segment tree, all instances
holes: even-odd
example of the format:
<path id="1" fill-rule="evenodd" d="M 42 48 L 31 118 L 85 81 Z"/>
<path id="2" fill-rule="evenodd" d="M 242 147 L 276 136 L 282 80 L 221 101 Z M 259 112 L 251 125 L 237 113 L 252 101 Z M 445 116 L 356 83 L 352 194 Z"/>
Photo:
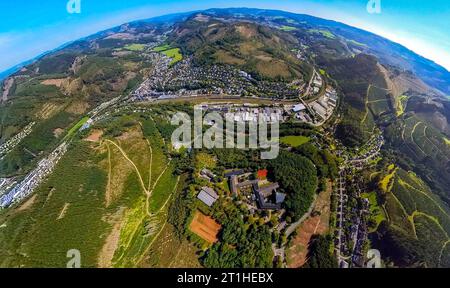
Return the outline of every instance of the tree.
<path id="1" fill-rule="evenodd" d="M 345 145 L 349 147 L 356 147 L 361 146 L 364 142 L 364 135 L 361 126 L 356 124 L 353 122 L 347 121 L 349 122 L 344 122 L 337 125 L 336 132 L 336 137 L 341 140 L 341 142 Z"/>
<path id="2" fill-rule="evenodd" d="M 331 238 L 321 235 L 316 235 L 311 238 L 309 246 L 308 259 L 309 257 L 307 264 L 305 264 L 304 268 L 338 268 L 337 259 L 330 252 Z"/>
<path id="3" fill-rule="evenodd" d="M 302 156 L 282 150 L 278 157 L 270 162 L 271 166 L 270 169 L 273 176 L 274 180 L 278 181 L 282 189 L 288 194 L 285 203 L 287 209 L 292 215 L 294 221 L 298 220 L 301 216 L 307 212 L 313 200 L 313 198 L 318 186 L 317 170 L 310 160 Z"/>

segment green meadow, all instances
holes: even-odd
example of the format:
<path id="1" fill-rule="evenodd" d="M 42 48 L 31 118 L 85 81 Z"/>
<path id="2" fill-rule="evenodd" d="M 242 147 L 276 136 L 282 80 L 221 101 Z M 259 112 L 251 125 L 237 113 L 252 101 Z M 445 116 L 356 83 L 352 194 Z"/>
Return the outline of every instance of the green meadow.
<path id="1" fill-rule="evenodd" d="M 281 143 L 288 145 L 292 147 L 298 147 L 310 141 L 310 138 L 305 136 L 286 136 L 281 138 L 280 139 Z"/>

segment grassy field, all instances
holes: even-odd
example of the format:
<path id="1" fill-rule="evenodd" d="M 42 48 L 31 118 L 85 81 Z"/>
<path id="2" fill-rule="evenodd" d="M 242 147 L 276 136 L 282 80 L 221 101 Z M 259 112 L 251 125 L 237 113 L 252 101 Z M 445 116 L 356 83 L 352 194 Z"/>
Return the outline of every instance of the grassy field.
<path id="1" fill-rule="evenodd" d="M 168 57 L 172 58 L 172 60 L 170 64 L 173 65 L 183 59 L 183 57 L 179 48 L 173 48 L 169 45 L 168 44 L 164 44 L 156 47 L 151 50 L 153 51 L 162 53 Z"/>
<path id="2" fill-rule="evenodd" d="M 279 28 L 280 30 L 288 32 L 291 31 L 297 30 L 297 28 L 290 26 L 284 25 Z"/>
<path id="3" fill-rule="evenodd" d="M 312 29 L 311 29 L 307 31 L 310 33 L 315 34 L 319 34 L 327 38 L 331 39 L 335 39 L 337 37 L 329 31 L 328 30 Z"/>
<path id="4" fill-rule="evenodd" d="M 173 173 L 174 169 L 173 165 L 169 165 L 167 170 L 165 170 L 158 182 L 155 186 L 152 193 L 149 204 L 149 209 L 150 213 L 155 213 L 159 211 L 169 199 L 177 185 L 179 180 Z"/>
<path id="5" fill-rule="evenodd" d="M 197 256 L 198 248 L 197 248 L 186 240 L 180 240 L 175 237 L 173 229 L 170 225 L 166 225 L 156 240 L 154 245 L 150 249 L 147 257 L 143 261 L 141 267 L 164 268 L 182 268 L 186 267 L 197 268 L 201 267 Z"/>
<path id="6" fill-rule="evenodd" d="M 444 137 L 444 142 L 448 145 L 450 146 L 450 140 L 448 138 Z"/>
<path id="7" fill-rule="evenodd" d="M 117 249 L 111 262 L 112 267 L 136 267 L 141 262 L 157 235 L 166 224 L 166 213 L 158 213 L 172 191 L 176 181 L 172 182 L 166 178 L 172 176 L 172 170 L 166 169 L 168 162 L 160 147 L 161 139 L 152 120 L 147 120 L 140 125 L 131 127 L 115 140 L 116 145 L 110 143 L 112 153 L 111 158 L 123 160 L 133 172 L 129 174 L 123 187 L 123 195 L 134 195 L 128 203 L 118 239 Z"/>
<path id="8" fill-rule="evenodd" d="M 183 58 L 182 54 L 181 53 L 179 48 L 173 48 L 168 50 L 162 51 L 163 54 L 171 58 L 172 58 L 172 60 L 170 64 L 172 65 L 182 60 Z"/>
<path id="9" fill-rule="evenodd" d="M 212 169 L 216 167 L 216 159 L 208 153 L 200 152 L 196 154 L 196 165 L 197 169 L 207 168 L 208 169 Z"/>
<path id="10" fill-rule="evenodd" d="M 17 207 L 7 210 L 0 215 L 0 225 L 4 227 L 0 229 L 0 241 L 2 248 L 0 255 L 0 266 L 7 267 L 33 267 L 65 267 L 68 260 L 66 256 L 67 251 L 71 249 L 77 249 L 82 253 L 82 267 L 93 267 L 97 265 L 97 255 L 104 241 L 109 226 L 102 218 L 113 211 L 104 207 L 104 196 L 107 179 L 106 173 L 96 165 L 104 156 L 98 155 L 85 143 L 77 143 L 64 157 L 57 166 L 54 172 L 44 184 L 39 187 L 34 196 Z"/>
<path id="11" fill-rule="evenodd" d="M 281 138 L 280 139 L 281 143 L 286 144 L 292 147 L 298 147 L 310 141 L 310 138 L 305 136 L 286 136 Z"/>
<path id="12" fill-rule="evenodd" d="M 160 52 L 165 51 L 171 49 L 171 46 L 167 44 L 163 44 L 165 45 L 161 45 L 153 48 L 152 51 L 156 52 Z"/>
<path id="13" fill-rule="evenodd" d="M 390 190 L 392 186 L 392 182 L 393 178 L 395 175 L 396 171 L 395 166 L 390 165 L 388 168 L 388 172 L 380 182 L 379 185 L 382 191 L 386 192 L 390 192 Z"/>
<path id="14" fill-rule="evenodd" d="M 69 137 L 76 133 L 89 119 L 89 117 L 85 116 L 87 117 L 84 117 L 78 122 L 70 129 L 69 130 L 67 134 L 67 137 Z"/>
<path id="15" fill-rule="evenodd" d="M 156 241 L 168 226 L 167 215 L 171 196 L 177 189 L 181 189 L 185 179 L 173 175 L 174 168 L 164 153 L 162 138 L 152 120 L 138 115 L 130 115 L 114 118 L 96 129 L 102 129 L 105 133 L 101 142 L 89 142 L 75 138 L 69 150 L 48 180 L 35 191 L 35 195 L 19 206 L 0 212 L 0 244 L 4 253 L 0 253 L 0 267 L 32 266 L 57 267 L 65 267 L 67 261 L 66 252 L 71 249 L 78 249 L 82 256 L 82 267 L 134 267 L 142 265 L 153 245 L 165 245 Z M 175 267 L 186 261 L 195 266 L 196 249 L 181 241 L 178 257 L 187 257 L 173 259 Z M 112 128 L 119 125 L 120 129 Z"/>
<path id="16" fill-rule="evenodd" d="M 403 96 L 398 97 L 397 101 L 396 110 L 397 117 L 399 117 L 404 114 L 407 102 L 409 98 L 409 97 L 405 95 L 401 95 Z"/>
<path id="17" fill-rule="evenodd" d="M 367 47 L 367 45 L 363 43 L 359 42 L 355 40 L 347 40 L 348 42 L 358 46 L 365 47 Z"/>
<path id="18" fill-rule="evenodd" d="M 124 47 L 124 49 L 131 51 L 143 51 L 145 49 L 145 45 L 143 44 L 129 44 Z"/>
<path id="19" fill-rule="evenodd" d="M 174 167 L 167 158 L 164 153 L 164 142 L 160 133 L 153 120 L 142 116 L 139 119 L 139 126 L 142 130 L 142 135 L 133 134 L 137 137 L 128 141 L 135 141 L 138 139 L 143 142 L 147 142 L 151 156 L 149 161 L 144 161 L 141 166 L 137 161 L 137 157 L 142 155 L 137 148 L 131 149 L 128 147 L 121 157 L 127 158 L 134 163 L 139 172 L 133 174 L 134 179 L 129 179 L 130 183 L 135 186 L 134 190 L 139 196 L 126 212 L 125 221 L 121 228 L 118 247 L 111 264 L 115 267 L 128 267 L 145 266 L 149 265 L 149 259 L 154 256 L 149 254 L 154 248 L 166 244 L 158 242 L 161 237 L 166 237 L 167 228 L 171 225 L 167 223 L 168 207 L 172 200 L 171 196 L 175 193 L 176 189 L 182 189 L 185 178 L 173 176 Z M 140 183 L 142 178 L 144 184 Z M 145 177 L 148 170 L 148 177 Z M 127 184 L 126 187 L 132 186 Z M 144 163 L 147 163 L 146 168 Z"/>
<path id="20" fill-rule="evenodd" d="M 376 224 L 375 228 L 370 232 L 376 231 L 377 228 L 380 223 L 384 220 L 386 220 L 386 217 L 382 207 L 378 204 L 377 195 L 374 191 L 370 193 L 363 193 L 361 196 L 364 198 L 368 199 L 370 204 L 370 216 L 374 221 Z"/>

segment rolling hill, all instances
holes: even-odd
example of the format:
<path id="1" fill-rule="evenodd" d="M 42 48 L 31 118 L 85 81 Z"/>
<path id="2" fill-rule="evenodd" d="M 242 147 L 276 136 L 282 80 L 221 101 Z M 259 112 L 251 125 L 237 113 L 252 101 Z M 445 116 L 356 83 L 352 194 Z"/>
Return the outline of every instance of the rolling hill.
<path id="1" fill-rule="evenodd" d="M 229 23 L 208 15 L 196 14 L 185 21 L 175 25 L 174 30 L 168 40 L 173 42 L 173 46 L 181 47 L 185 54 L 192 55 L 197 63 L 202 64 L 217 63 L 235 65 L 250 73 L 256 78 L 264 78 L 282 80 L 309 79 L 313 69 L 296 58 L 291 50 L 299 45 L 299 41 L 290 34 L 273 28 L 248 22 L 234 21 Z"/>
<path id="2" fill-rule="evenodd" d="M 450 222 L 450 101 L 443 96 L 450 93 L 450 73 L 443 68 L 403 47 L 376 35 L 337 22 L 282 11 L 234 8 L 215 9 L 163 16 L 124 24 L 68 44 L 14 70 L 7 78 L 0 108 L 0 145 L 21 138 L 0 160 L 0 178 L 19 182 L 62 142 L 68 142 L 68 150 L 52 172 L 29 197 L 0 212 L 0 267 L 65 266 L 67 249 L 80 249 L 85 267 L 192 267 L 234 264 L 247 267 L 272 266 L 272 240 L 276 246 L 285 240 L 265 213 L 252 214 L 231 196 L 229 185 L 223 176 L 226 164 L 231 168 L 257 169 L 274 167 L 280 171 L 290 161 L 307 164 L 307 170 L 321 179 L 310 185 L 311 190 L 338 172 L 327 166 L 336 156 L 343 165 L 340 152 L 356 153 L 378 132 L 386 140 L 378 159 L 368 169 L 375 177 L 367 177 L 380 199 L 371 196 L 381 215 L 371 237 L 373 246 L 379 247 L 390 265 L 404 267 L 449 267 Z M 279 165 L 264 163 L 249 151 L 175 151 L 170 144 L 173 128 L 169 117 L 178 110 L 192 114 L 192 104 L 219 94 L 235 97 L 241 103 L 263 100 L 280 105 L 296 103 L 316 75 L 339 94 L 336 112 L 322 128 L 302 123 L 288 123 L 283 139 L 304 139 L 294 148 L 285 146 Z M 155 81 L 158 95 L 180 90 L 207 90 L 202 99 L 189 102 L 138 103 L 131 97 L 139 86 L 149 80 Z M 188 230 L 188 223 L 197 210 L 209 217 L 220 215 L 216 220 L 226 227 L 217 237 L 225 242 L 210 245 Z M 196 191 L 204 185 L 213 185 L 219 192 L 224 209 L 206 207 L 196 200 Z M 210 183 L 199 177 L 201 157 L 218 176 Z M 289 176 L 275 173 L 287 187 L 298 187 Z M 248 241 L 247 236 L 257 239 L 256 244 L 242 247 L 240 240 Z M 296 199 L 302 202 L 302 212 L 314 196 Z M 328 218 L 332 232 L 336 214 Z M 298 219 L 303 215 L 289 215 L 289 221 Z M 90 118 L 95 124 L 84 127 Z M 291 207 L 298 203 L 288 198 Z"/>

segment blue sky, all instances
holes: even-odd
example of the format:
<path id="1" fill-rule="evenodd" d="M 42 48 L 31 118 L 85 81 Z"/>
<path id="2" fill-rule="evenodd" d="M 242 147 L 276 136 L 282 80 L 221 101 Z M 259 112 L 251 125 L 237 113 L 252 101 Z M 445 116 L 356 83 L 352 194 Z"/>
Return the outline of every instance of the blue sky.
<path id="1" fill-rule="evenodd" d="M 442 65 L 450 71 L 450 3 L 446 0 L 381 0 L 381 14 L 368 14 L 366 7 L 369 0 L 240 0 L 187 0 L 183 1 L 177 0 L 81 0 L 81 14 L 69 14 L 66 9 L 67 0 L 0 0 L 0 72 L 19 63 L 32 58 L 44 52 L 55 48 L 65 43 L 126 22 L 171 13 L 218 7 L 248 7 L 276 9 L 308 14 L 338 21 L 370 31 L 402 44 L 414 51 Z"/>

